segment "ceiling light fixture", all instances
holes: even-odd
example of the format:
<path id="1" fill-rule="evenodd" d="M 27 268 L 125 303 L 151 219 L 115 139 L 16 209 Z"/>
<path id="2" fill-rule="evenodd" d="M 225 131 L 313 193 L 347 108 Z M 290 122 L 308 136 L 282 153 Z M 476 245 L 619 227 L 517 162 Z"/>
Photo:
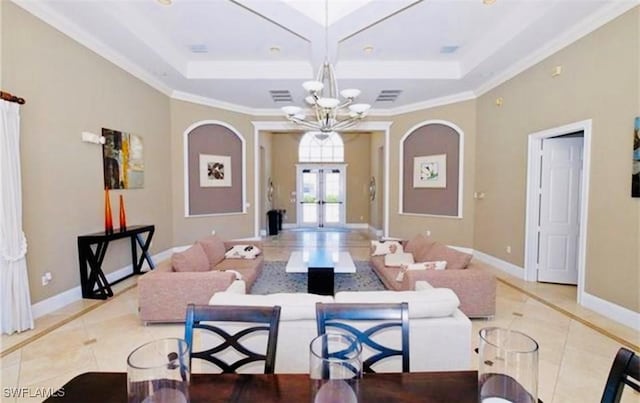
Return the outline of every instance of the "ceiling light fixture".
<path id="1" fill-rule="evenodd" d="M 369 54 L 373 52 L 374 48 L 373 46 L 369 45 L 368 45 L 363 48 L 363 50 L 364 52 Z"/>
<path id="2" fill-rule="evenodd" d="M 172 0 L 157 0 L 158 3 L 165 6 L 168 6 L 172 4 Z"/>
<path id="3" fill-rule="evenodd" d="M 304 99 L 315 112 L 315 120 L 307 119 L 303 109 L 297 106 L 286 106 L 282 108 L 288 120 L 305 127 L 319 132 L 317 137 L 321 139 L 327 139 L 327 133 L 343 130 L 352 126 L 365 117 L 371 105 L 362 103 L 354 103 L 355 99 L 360 95 L 361 91 L 357 89 L 345 89 L 339 92 L 333 66 L 328 60 L 328 0 L 325 0 L 325 61 L 319 70 L 315 81 L 306 81 L 302 85 L 309 95 Z M 344 99 L 340 101 L 338 94 Z"/>

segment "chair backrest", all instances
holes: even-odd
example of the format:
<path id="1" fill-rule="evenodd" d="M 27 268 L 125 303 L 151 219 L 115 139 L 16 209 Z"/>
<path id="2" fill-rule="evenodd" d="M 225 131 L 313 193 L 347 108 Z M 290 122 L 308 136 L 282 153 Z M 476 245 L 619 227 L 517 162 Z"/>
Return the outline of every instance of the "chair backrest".
<path id="1" fill-rule="evenodd" d="M 625 384 L 640 393 L 640 357 L 632 351 L 621 346 L 613 362 L 605 387 L 601 401 L 601 403 L 619 403 Z"/>
<path id="2" fill-rule="evenodd" d="M 280 312 L 280 306 L 267 307 L 245 306 L 201 305 L 189 304 L 187 308 L 185 328 L 185 339 L 189 347 L 190 359 L 195 358 L 206 360 L 220 368 L 223 373 L 234 373 L 241 367 L 252 362 L 265 361 L 264 373 L 271 375 L 274 371 Z M 222 340 L 218 345 L 199 352 L 193 352 L 193 339 L 194 329 L 200 329 L 217 334 Z M 250 334 L 268 331 L 266 352 L 263 354 L 253 351 L 242 344 L 242 338 Z M 201 322 L 226 322 L 255 323 L 259 325 L 245 327 L 236 333 L 230 333 L 217 326 Z M 233 348 L 244 357 L 230 364 L 215 356 L 229 348 Z"/>
<path id="3" fill-rule="evenodd" d="M 316 317 L 318 334 L 323 334 L 327 332 L 327 328 L 335 328 L 351 334 L 357 338 L 363 346 L 363 350 L 367 347 L 375 352 L 363 361 L 363 372 L 374 372 L 372 365 L 383 359 L 393 356 L 402 356 L 402 372 L 409 372 L 410 368 L 408 303 L 402 303 L 332 303 L 326 304 L 316 303 Z M 395 327 L 399 328 L 401 335 L 401 349 L 395 349 L 380 344 L 375 338 L 376 333 Z M 344 322 L 347 321 L 381 321 L 365 330 L 362 330 Z"/>

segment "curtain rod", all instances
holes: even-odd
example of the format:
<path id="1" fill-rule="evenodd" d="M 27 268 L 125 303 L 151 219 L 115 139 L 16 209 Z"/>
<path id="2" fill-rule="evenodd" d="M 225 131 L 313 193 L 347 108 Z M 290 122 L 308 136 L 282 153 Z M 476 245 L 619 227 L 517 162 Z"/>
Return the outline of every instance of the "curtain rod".
<path id="1" fill-rule="evenodd" d="M 2 99 L 10 102 L 14 102 L 22 105 L 26 103 L 26 101 L 22 98 L 13 95 L 7 92 L 0 91 L 0 99 Z"/>

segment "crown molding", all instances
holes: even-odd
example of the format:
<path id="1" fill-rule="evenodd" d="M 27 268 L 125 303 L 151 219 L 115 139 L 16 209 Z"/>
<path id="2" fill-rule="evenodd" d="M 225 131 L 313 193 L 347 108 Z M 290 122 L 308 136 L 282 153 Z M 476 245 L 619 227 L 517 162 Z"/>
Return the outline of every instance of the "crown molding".
<path id="1" fill-rule="evenodd" d="M 135 63 L 99 40 L 85 30 L 79 28 L 65 17 L 54 11 L 48 6 L 46 2 L 38 1 L 10 0 L 15 4 L 41 20 L 94 52 L 155 89 L 166 95 L 170 95 L 172 91 L 171 88 Z"/>
<path id="2" fill-rule="evenodd" d="M 592 15 L 581 23 L 541 48 L 515 63 L 498 75 L 486 81 L 477 87 L 473 92 L 479 97 L 545 59 L 611 21 L 631 9 L 640 4 L 640 0 L 631 0 L 629 1 L 620 1 L 611 3 Z"/>

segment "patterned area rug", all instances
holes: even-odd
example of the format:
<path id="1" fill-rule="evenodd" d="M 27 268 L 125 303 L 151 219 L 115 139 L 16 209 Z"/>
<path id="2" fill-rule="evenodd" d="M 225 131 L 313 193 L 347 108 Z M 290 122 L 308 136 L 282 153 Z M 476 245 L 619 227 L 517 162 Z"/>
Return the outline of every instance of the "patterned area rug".
<path id="1" fill-rule="evenodd" d="M 264 269 L 255 282 L 249 294 L 265 294 L 286 292 L 297 293 L 307 293 L 307 273 L 285 273 L 286 262 L 278 261 L 265 261 Z M 335 292 L 342 291 L 366 291 L 385 290 L 384 286 L 380 280 L 370 267 L 368 261 L 355 261 L 356 273 L 336 273 L 334 279 L 334 286 Z"/>

